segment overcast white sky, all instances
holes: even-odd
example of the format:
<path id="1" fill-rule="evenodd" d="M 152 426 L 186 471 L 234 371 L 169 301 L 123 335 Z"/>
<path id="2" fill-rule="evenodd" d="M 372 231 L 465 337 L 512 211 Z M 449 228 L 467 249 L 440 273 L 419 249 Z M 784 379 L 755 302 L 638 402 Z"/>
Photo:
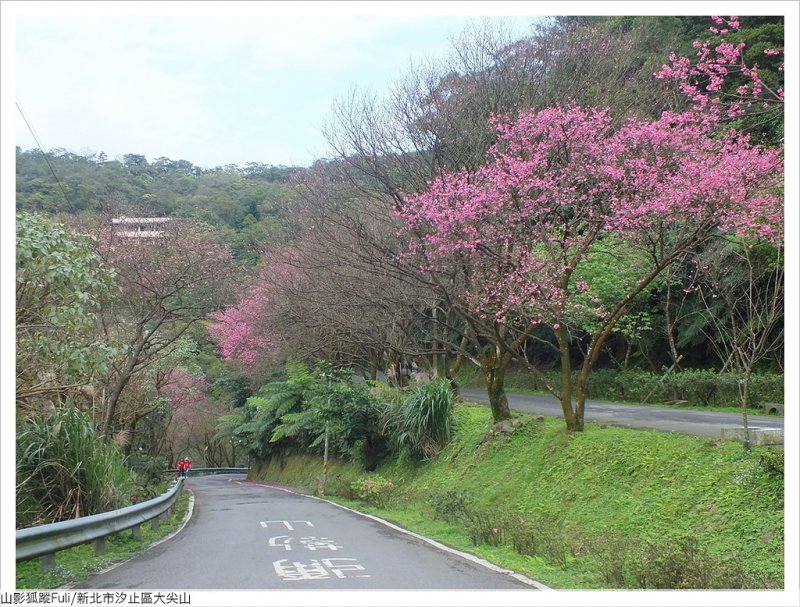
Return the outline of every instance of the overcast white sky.
<path id="1" fill-rule="evenodd" d="M 128 153 L 144 154 L 149 160 L 162 156 L 188 160 L 205 167 L 251 162 L 307 166 L 330 153 L 321 132 L 335 102 L 354 88 L 383 92 L 407 71 L 411 63 L 447 55 L 453 39 L 469 22 L 486 18 L 502 21 L 517 34 L 527 33 L 538 14 L 664 14 L 730 14 L 721 8 L 742 9 L 752 2 L 459 2 L 3 2 L 16 10 L 12 31 L 2 37 L 4 61 L 4 94 L 20 105 L 45 150 L 63 147 L 74 153 L 105 152 L 110 159 Z M 28 150 L 37 146 L 16 106 L 12 116 L 4 113 L 4 130 L 13 117 L 16 144 Z M 759 10 L 770 2 L 759 2 Z"/>
<path id="2" fill-rule="evenodd" d="M 334 10 L 336 3 L 317 5 L 298 2 L 288 7 L 252 2 L 255 16 L 239 16 L 221 6 L 217 16 L 194 16 L 194 3 L 184 3 L 181 16 L 156 15 L 159 3 L 146 3 L 139 16 L 20 16 L 16 23 L 16 98 L 45 149 L 62 147 L 77 153 L 105 151 L 110 158 L 127 153 L 144 154 L 150 160 L 160 156 L 189 160 L 204 167 L 251 162 L 307 166 L 328 152 L 320 131 L 336 99 L 344 97 L 353 87 L 382 91 L 406 72 L 411 62 L 442 56 L 470 19 L 482 19 L 458 14 L 458 2 L 450 5 L 451 16 L 415 14 L 413 3 L 400 15 L 358 15 Z M 27 125 L 16 112 L 16 143 L 27 150 L 36 145 Z M 533 17 L 482 17 L 501 19 L 517 33 L 529 32 Z"/>

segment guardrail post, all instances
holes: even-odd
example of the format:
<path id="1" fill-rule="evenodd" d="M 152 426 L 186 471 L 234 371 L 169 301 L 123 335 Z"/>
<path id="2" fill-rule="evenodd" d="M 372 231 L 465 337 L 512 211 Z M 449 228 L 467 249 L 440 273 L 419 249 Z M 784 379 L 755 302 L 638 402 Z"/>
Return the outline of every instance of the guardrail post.
<path id="1" fill-rule="evenodd" d="M 55 553 L 51 553 L 42 556 L 41 558 L 42 570 L 45 572 L 52 570 L 55 566 Z"/>
<path id="2" fill-rule="evenodd" d="M 107 547 L 107 536 L 131 528 L 133 538 L 137 539 L 141 538 L 141 523 L 151 521 L 154 529 L 158 529 L 168 510 L 172 512 L 176 512 L 175 503 L 179 496 L 180 480 L 171 484 L 169 491 L 159 497 L 116 510 L 59 522 L 17 530 L 16 535 L 16 562 L 21 562 L 40 557 L 43 571 L 51 570 L 56 566 L 55 558 L 58 551 L 84 544 L 93 544 L 96 554 L 103 554 Z"/>
<path id="3" fill-rule="evenodd" d="M 153 531 L 158 531 L 160 524 L 160 516 L 155 516 L 151 521 L 151 527 Z"/>

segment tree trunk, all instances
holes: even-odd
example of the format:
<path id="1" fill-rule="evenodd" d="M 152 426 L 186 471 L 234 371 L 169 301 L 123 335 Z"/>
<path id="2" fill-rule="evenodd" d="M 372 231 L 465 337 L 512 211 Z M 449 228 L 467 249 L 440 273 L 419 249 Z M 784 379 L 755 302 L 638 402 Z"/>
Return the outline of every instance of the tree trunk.
<path id="1" fill-rule="evenodd" d="M 748 413 L 749 397 L 749 386 L 752 373 L 752 369 L 749 365 L 745 365 L 744 373 L 744 377 L 739 380 L 740 384 L 740 394 L 742 409 L 742 413 L 744 436 L 744 447 L 748 452 L 751 448 Z"/>
<path id="2" fill-rule="evenodd" d="M 585 406 L 586 390 L 585 390 L 587 374 L 581 372 L 576 380 L 575 389 L 575 420 L 573 426 L 568 426 L 569 431 L 584 431 Z"/>
<path id="3" fill-rule="evenodd" d="M 568 431 L 583 431 L 583 417 L 577 415 L 576 409 L 573 408 L 572 397 L 571 364 L 569 346 L 569 339 L 567 333 L 566 328 L 562 326 L 555 330 L 559 348 L 561 364 L 561 375 L 560 400 L 566 426 Z"/>
<path id="4" fill-rule="evenodd" d="M 440 377 L 440 371 L 439 367 L 440 363 L 438 354 L 437 353 L 439 349 L 438 336 L 439 328 L 437 318 L 438 307 L 434 304 L 432 311 L 432 316 L 433 320 L 432 329 L 431 354 L 431 360 L 432 378 L 436 378 Z"/>
<path id="5" fill-rule="evenodd" d="M 106 404 L 106 413 L 103 428 L 103 434 L 106 440 L 110 439 L 113 432 L 114 422 L 115 422 L 117 405 L 122 392 L 132 377 L 133 364 L 129 363 L 121 374 Z"/>
<path id="6" fill-rule="evenodd" d="M 670 355 L 672 359 L 674 368 L 679 371 L 681 370 L 679 363 L 682 357 L 678 355 L 677 345 L 675 340 L 674 333 L 676 322 L 673 321 L 671 314 L 671 287 L 670 282 L 671 276 L 667 275 L 667 291 L 664 305 L 665 321 L 666 334 L 668 341 Z"/>
<path id="7" fill-rule="evenodd" d="M 448 367 L 447 374 L 452 390 L 457 397 L 461 391 L 457 381 L 457 377 L 465 359 L 463 353 L 459 352 L 456 356 L 455 360 L 452 366 Z M 462 351 L 465 346 L 466 337 L 462 342 Z"/>
<path id="8" fill-rule="evenodd" d="M 505 357 L 501 356 L 489 345 L 485 352 L 483 363 L 484 383 L 486 388 L 493 419 L 495 423 L 511 418 L 511 414 L 504 385 L 505 373 L 508 362 Z"/>
<path id="9" fill-rule="evenodd" d="M 144 330 L 141 324 L 137 325 L 134 343 L 129 349 L 127 354 L 125 367 L 120 373 L 116 383 L 108 399 L 105 404 L 106 408 L 103 429 L 103 433 L 105 440 L 109 440 L 113 432 L 114 424 L 116 416 L 116 410 L 121 394 L 133 376 L 136 366 L 143 351 L 147 340 L 143 337 Z"/>

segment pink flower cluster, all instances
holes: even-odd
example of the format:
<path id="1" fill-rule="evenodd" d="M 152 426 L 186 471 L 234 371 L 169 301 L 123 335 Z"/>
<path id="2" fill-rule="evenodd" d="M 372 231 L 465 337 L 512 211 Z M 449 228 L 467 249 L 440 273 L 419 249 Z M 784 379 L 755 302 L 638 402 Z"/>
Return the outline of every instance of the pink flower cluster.
<path id="1" fill-rule="evenodd" d="M 205 393 L 208 383 L 204 375 L 192 375 L 184 369 L 178 368 L 170 370 L 168 378 L 164 384 L 159 388 L 159 393 L 168 396 L 173 407 L 177 411 L 181 411 L 185 412 L 204 401 L 206 396 Z"/>
<path id="2" fill-rule="evenodd" d="M 670 63 L 654 74 L 659 79 L 672 78 L 678 80 L 681 91 L 695 102 L 694 110 L 707 113 L 713 119 L 719 119 L 724 106 L 721 96 L 723 84 L 730 75 L 738 73 L 745 77 L 748 82 L 738 87 L 736 93 L 738 97 L 730 100 L 724 110 L 727 117 L 732 118 L 745 114 L 750 108 L 756 107 L 759 101 L 761 109 L 769 107 L 770 103 L 783 103 L 785 93 L 781 87 L 773 91 L 767 88 L 760 76 L 757 65 L 746 65 L 743 60 L 743 51 L 746 47 L 745 43 L 733 44 L 722 39 L 715 44 L 710 41 L 694 41 L 693 46 L 697 49 L 697 59 L 694 63 L 688 58 L 670 54 Z M 717 27 L 710 27 L 711 34 L 725 35 L 740 28 L 738 17 L 723 18 L 714 15 L 712 19 Z M 776 49 L 766 49 L 763 54 L 770 56 L 780 55 L 782 52 Z"/>
<path id="3" fill-rule="evenodd" d="M 264 285 L 256 285 L 246 293 L 242 295 L 239 303 L 211 316 L 216 321 L 208 326 L 209 335 L 218 343 L 222 357 L 228 361 L 235 361 L 246 367 L 256 364 L 272 344 L 270 338 L 264 333 L 262 320 L 268 313 L 270 301 Z"/>
<path id="4" fill-rule="evenodd" d="M 430 183 L 427 191 L 412 197 L 401 215 L 409 231 L 421 235 L 410 243 L 409 254 L 424 258 L 428 267 L 465 267 L 470 291 L 466 297 L 477 312 L 501 322 L 521 311 L 533 322 L 559 323 L 575 304 L 575 295 L 588 287 L 569 279 L 594 242 L 609 235 L 644 244 L 680 234 L 704 233 L 715 229 L 782 242 L 782 198 L 769 188 L 781 179 L 783 165 L 779 152 L 751 146 L 746 138 L 733 136 L 713 139 L 708 135 L 709 123 L 695 113 L 669 114 L 654 122 L 633 118 L 619 128 L 614 128 L 609 111 L 571 106 L 524 113 L 513 121 L 499 116 L 492 120 L 499 139 L 489 153 L 489 163 L 474 172 L 445 173 Z"/>

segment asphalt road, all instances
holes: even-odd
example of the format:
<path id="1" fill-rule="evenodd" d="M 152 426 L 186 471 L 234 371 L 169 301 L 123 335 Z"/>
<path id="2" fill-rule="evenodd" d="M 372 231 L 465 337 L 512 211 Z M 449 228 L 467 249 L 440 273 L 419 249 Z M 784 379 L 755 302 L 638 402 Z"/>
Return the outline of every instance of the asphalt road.
<path id="1" fill-rule="evenodd" d="M 226 589 L 340 589 L 473 589 L 530 591 L 536 588 L 503 570 L 495 570 L 453 553 L 435 547 L 418 538 L 325 501 L 246 481 L 242 475 L 216 475 L 188 478 L 186 485 L 195 496 L 193 515 L 180 533 L 143 554 L 111 570 L 93 577 L 80 586 L 91 589 L 205 590 Z"/>
<path id="2" fill-rule="evenodd" d="M 742 417 L 738 414 L 663 408 L 594 401 L 586 401 L 585 420 L 626 427 L 676 432 L 693 435 L 720 438 L 722 428 L 742 427 Z M 507 393 L 509 405 L 512 409 L 540 415 L 563 417 L 560 404 L 554 397 L 517 393 Z M 775 429 L 783 431 L 784 425 L 783 418 L 768 416 L 757 416 L 749 415 L 747 424 L 752 428 L 757 427 L 771 430 Z M 483 403 L 489 403 L 485 392 L 478 390 L 461 390 L 461 395 L 466 399 Z"/>

